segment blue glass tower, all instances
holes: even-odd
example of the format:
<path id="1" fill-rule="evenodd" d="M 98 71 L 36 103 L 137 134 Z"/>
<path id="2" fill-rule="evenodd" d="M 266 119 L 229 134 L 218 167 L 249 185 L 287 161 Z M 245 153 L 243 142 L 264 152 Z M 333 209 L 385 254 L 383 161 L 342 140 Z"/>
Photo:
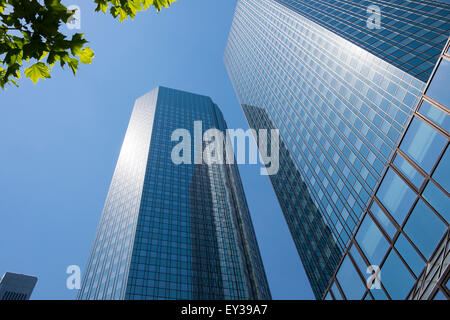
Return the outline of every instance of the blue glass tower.
<path id="1" fill-rule="evenodd" d="M 450 15 L 449 1 L 409 0 L 323 0 L 319 1 L 299 0 L 275 0 L 312 21 L 384 60 L 426 83 L 447 40 L 450 29 L 449 21 Z M 373 7 L 379 8 L 379 27 L 374 25 L 375 19 Z"/>
<path id="2" fill-rule="evenodd" d="M 339 260 L 349 247 L 361 219 L 402 137 L 450 31 L 448 4 L 432 1 L 363 1 L 240 0 L 237 5 L 224 57 L 229 75 L 250 125 L 254 127 L 271 125 L 280 130 L 280 139 L 292 160 L 287 169 L 280 168 L 280 175 L 299 178 L 306 187 L 295 189 L 278 182 L 279 176 L 270 177 L 316 297 L 323 298 Z M 367 7 L 374 4 L 381 8 L 381 22 L 379 30 L 367 26 Z M 306 209 L 292 210 L 296 199 L 310 198 L 314 205 Z M 315 241 L 309 244 L 305 239 L 319 239 L 317 230 L 328 230 L 331 236 L 320 238 L 329 244 L 319 247 Z M 268 121 L 255 121 L 259 116 L 262 109 Z M 301 226 L 300 221 L 309 221 L 311 227 Z M 316 250 L 318 259 L 311 259 L 311 252 Z M 280 150 L 280 164 L 283 156 Z"/>
<path id="3" fill-rule="evenodd" d="M 279 170 L 277 174 L 271 176 L 271 181 L 276 192 L 279 202 L 298 251 L 303 260 L 304 267 L 307 273 L 310 277 L 312 287 L 316 295 L 320 294 L 319 289 L 327 286 L 328 282 L 340 260 L 342 251 L 335 241 L 327 224 L 322 218 L 311 197 L 308 188 L 302 178 L 300 173 L 296 168 L 295 163 L 282 137 L 279 142 Z M 253 106 L 243 105 L 243 109 L 251 128 L 256 130 L 263 129 L 275 129 L 264 109 Z M 270 134 L 269 133 L 268 144 L 269 150 L 273 150 L 271 144 Z"/>
<path id="4" fill-rule="evenodd" d="M 450 41 L 439 59 L 419 103 L 416 107 L 408 127 L 395 151 L 362 219 L 359 227 L 329 286 L 326 299 L 430 299 L 445 300 L 450 298 L 450 196 L 450 153 L 449 148 L 450 134 L 450 95 L 448 89 L 450 78 L 450 57 L 448 53 Z M 378 283 L 367 280 L 376 274 Z"/>
<path id="5" fill-rule="evenodd" d="M 187 129 L 194 138 L 194 121 L 202 121 L 203 132 L 213 127 L 222 131 L 226 130 L 226 124 L 218 107 L 208 97 L 162 87 L 158 87 L 136 101 L 111 184 L 78 299 L 271 299 L 270 293 L 239 174 L 237 165 L 203 164 L 176 164 L 172 162 L 171 153 L 175 143 L 170 140 L 175 129 Z"/>

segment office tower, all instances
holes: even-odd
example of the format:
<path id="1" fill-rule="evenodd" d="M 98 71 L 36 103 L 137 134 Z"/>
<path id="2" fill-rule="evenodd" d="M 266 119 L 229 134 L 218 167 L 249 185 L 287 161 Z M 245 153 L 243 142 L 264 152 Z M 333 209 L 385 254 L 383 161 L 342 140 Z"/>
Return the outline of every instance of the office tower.
<path id="1" fill-rule="evenodd" d="M 297 218 L 287 218 L 287 222 L 316 298 L 323 298 L 331 276 L 327 270 L 337 270 L 339 259 L 329 258 L 340 250 L 341 255 L 347 250 L 358 225 L 408 124 L 410 118 L 449 34 L 450 5 L 434 1 L 355 1 L 239 0 L 236 9 L 224 57 L 227 70 L 243 109 L 250 106 L 263 110 L 272 125 L 280 130 L 280 139 L 286 147 L 292 161 L 290 176 L 300 175 L 305 187 L 294 191 L 277 181 L 276 175 L 270 177 L 285 216 L 297 214 Z M 319 250 L 316 243 L 309 245 L 299 239 L 297 222 L 307 219 L 307 210 L 285 211 L 296 201 L 284 195 L 288 192 L 293 197 L 310 198 L 314 205 L 314 214 L 319 216 L 311 223 L 318 228 L 309 227 L 302 231 L 305 239 L 318 237 L 317 230 L 330 230 L 328 250 L 316 254 L 322 259 L 310 259 L 310 251 Z M 377 5 L 381 12 L 380 28 L 373 26 L 371 5 Z M 250 114 L 245 112 L 251 127 L 260 125 Z M 330 250 L 336 245 L 339 250 Z"/>
<path id="2" fill-rule="evenodd" d="M 312 287 L 315 292 L 320 288 L 327 287 L 329 279 L 335 273 L 335 266 L 339 263 L 342 253 L 342 251 L 333 238 L 330 229 L 321 217 L 309 193 L 306 185 L 297 169 L 288 149 L 284 142 L 280 137 L 279 146 L 279 169 L 278 173 L 270 176 L 271 180 L 284 215 L 296 246 L 300 255 L 304 260 L 303 264 L 307 274 L 314 274 L 315 276 L 312 280 Z M 243 109 L 251 128 L 257 130 L 262 128 L 267 129 L 275 129 L 264 109 L 253 106 L 243 105 Z M 268 150 L 273 150 L 271 144 L 270 133 L 268 139 Z"/>
<path id="3" fill-rule="evenodd" d="M 410 0 L 397 1 L 387 0 L 323 0 L 319 1 L 301 0 L 275 0 L 290 9 L 314 22 L 398 68 L 409 73 L 423 82 L 427 81 L 447 40 L 449 29 L 449 2 L 444 0 L 440 3 L 436 1 Z M 379 28 L 377 24 L 377 8 L 379 8 Z"/>
<path id="4" fill-rule="evenodd" d="M 202 133 L 211 128 L 226 131 L 226 124 L 220 110 L 209 97 L 162 87 L 158 87 L 136 101 L 108 194 L 99 227 L 78 298 L 83 299 L 271 299 L 270 293 L 239 174 L 237 165 L 209 164 L 198 160 L 198 149 L 193 146 L 199 141 L 202 148 Z M 172 160 L 172 151 L 179 141 L 172 141 L 172 135 L 176 129 L 187 129 L 194 141 L 189 148 L 193 150 L 192 164 L 185 163 L 175 164 Z M 201 128 L 195 125 L 201 121 Z"/>
<path id="5" fill-rule="evenodd" d="M 37 282 L 37 277 L 21 274 L 6 272 L 0 280 L 0 300 L 29 300 L 30 297 Z"/>
<path id="6" fill-rule="evenodd" d="M 407 128 L 370 203 L 352 243 L 328 289 L 326 299 L 388 299 L 450 299 L 450 234 L 449 230 L 450 212 L 450 153 L 449 148 L 450 116 L 450 94 L 448 88 L 450 77 L 450 57 L 448 53 L 449 43 L 443 53 Z M 367 289 L 366 282 L 371 274 L 376 275 L 377 279 L 372 278 L 370 284 L 371 291 Z M 366 270 L 370 265 L 376 265 L 378 270 Z"/>

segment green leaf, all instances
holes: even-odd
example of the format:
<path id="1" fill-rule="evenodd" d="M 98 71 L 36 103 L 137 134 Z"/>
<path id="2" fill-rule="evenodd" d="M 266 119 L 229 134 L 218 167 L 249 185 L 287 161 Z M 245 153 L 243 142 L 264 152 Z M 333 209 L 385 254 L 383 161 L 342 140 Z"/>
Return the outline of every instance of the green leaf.
<path id="1" fill-rule="evenodd" d="M 82 50 L 81 50 L 79 54 L 80 58 L 80 62 L 84 64 L 92 64 L 92 60 L 94 57 L 94 52 L 88 47 L 87 47 Z"/>
<path id="2" fill-rule="evenodd" d="M 100 9 L 103 13 L 107 13 L 106 12 L 108 8 L 108 4 L 103 2 L 99 2 L 95 10 L 96 11 L 100 11 Z"/>
<path id="3" fill-rule="evenodd" d="M 50 69 L 48 66 L 41 62 L 37 62 L 28 68 L 25 69 L 25 75 L 32 80 L 35 85 L 39 79 L 51 78 L 49 73 Z"/>
<path id="4" fill-rule="evenodd" d="M 74 58 L 70 58 L 67 62 L 73 73 L 75 76 L 78 66 L 79 62 L 78 60 Z"/>
<path id="5" fill-rule="evenodd" d="M 48 52 L 47 51 L 43 51 L 43 53 L 39 59 L 39 61 L 40 61 L 45 58 L 48 54 Z"/>

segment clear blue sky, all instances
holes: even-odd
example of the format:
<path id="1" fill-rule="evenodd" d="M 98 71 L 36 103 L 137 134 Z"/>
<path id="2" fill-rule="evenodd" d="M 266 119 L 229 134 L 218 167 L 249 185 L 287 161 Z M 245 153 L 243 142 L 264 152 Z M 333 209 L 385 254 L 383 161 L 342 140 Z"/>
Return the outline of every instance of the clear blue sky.
<path id="1" fill-rule="evenodd" d="M 180 0 L 170 8 L 157 14 L 153 11 L 139 13 L 135 20 L 120 23 L 109 16 L 93 12 L 95 7 L 92 0 L 65 1 L 65 5 L 78 4 L 81 8 L 81 28 L 95 53 L 94 64 L 81 66 L 75 78 L 68 69 L 55 68 L 51 79 L 40 81 L 35 87 L 29 79 L 21 79 L 19 88 L 9 87 L 0 94 L 0 275 L 7 271 L 36 275 L 39 279 L 32 298 L 37 299 L 74 299 L 77 291 L 66 289 L 66 266 L 74 264 L 84 268 L 88 258 L 107 192 L 135 99 L 159 85 L 180 89 L 210 96 L 220 106 L 230 128 L 249 128 L 224 67 L 223 55 L 236 1 L 232 0 Z M 240 170 L 271 290 L 274 299 L 312 299 L 313 295 L 268 177 L 259 175 L 260 165 L 240 165 Z"/>

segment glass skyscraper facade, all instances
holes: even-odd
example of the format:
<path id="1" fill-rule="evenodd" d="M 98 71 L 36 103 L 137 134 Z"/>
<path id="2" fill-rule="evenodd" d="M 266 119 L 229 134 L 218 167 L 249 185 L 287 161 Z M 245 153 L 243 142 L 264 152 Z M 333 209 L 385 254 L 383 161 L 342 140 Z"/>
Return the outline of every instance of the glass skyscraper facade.
<path id="1" fill-rule="evenodd" d="M 37 277 L 28 275 L 6 272 L 0 279 L 0 300 L 29 300 L 35 286 L 37 282 Z"/>
<path id="2" fill-rule="evenodd" d="M 271 181 L 273 185 L 284 215 L 298 251 L 303 260 L 305 269 L 310 278 L 315 293 L 320 294 L 317 289 L 326 287 L 338 264 L 342 254 L 342 250 L 334 240 L 330 229 L 318 211 L 309 193 L 308 188 L 302 178 L 300 173 L 297 169 L 288 149 L 282 138 L 279 138 L 279 170 L 277 174 L 271 176 Z M 275 129 L 264 109 L 252 106 L 242 105 L 243 109 L 251 128 L 257 130 L 262 128 L 267 129 Z M 272 141 L 269 133 L 268 144 L 269 150 L 274 150 L 271 145 Z"/>
<path id="3" fill-rule="evenodd" d="M 450 238 L 449 234 L 450 212 L 450 153 L 449 148 L 450 116 L 450 94 L 448 89 L 450 78 L 450 57 L 447 46 L 441 57 L 403 137 L 393 156 L 354 238 L 328 290 L 326 299 L 406 299 L 450 299 Z M 367 279 L 373 272 L 366 269 L 372 265 L 379 266 L 378 275 L 380 286 L 367 288 Z"/>
<path id="4" fill-rule="evenodd" d="M 450 14 L 450 8 L 447 1 L 407 0 L 325 0 L 316 1 L 304 0 L 275 0 L 287 7 L 344 38 L 402 70 L 425 82 L 427 81 L 446 42 L 450 28 L 448 21 Z M 373 24 L 374 13 L 370 8 L 377 5 L 380 15 L 380 28 L 374 27 L 368 28 L 367 21 Z"/>
<path id="5" fill-rule="evenodd" d="M 297 177 L 305 186 L 296 189 L 279 182 L 276 175 L 270 177 L 316 298 L 323 298 L 333 275 L 352 242 L 353 237 L 380 181 L 407 127 L 449 33 L 449 4 L 432 1 L 357 1 L 240 0 L 237 5 L 224 58 L 230 78 L 251 127 L 270 125 L 280 130 L 280 140 L 289 155 L 289 169 L 282 169 L 283 153 L 280 146 L 280 174 L 287 170 L 286 176 Z M 379 5 L 381 12 L 381 29 L 367 28 L 367 6 Z M 310 199 L 312 205 L 299 209 L 293 199 Z M 310 226 L 302 227 L 298 221 L 309 221 Z M 267 120 L 259 122 L 262 109 Z M 330 237 L 319 237 L 320 233 L 330 232 Z M 316 259 L 310 259 L 314 250 L 321 251 L 316 253 Z M 319 247 L 317 239 L 327 242 Z M 421 28 L 426 20 L 426 28 Z M 399 35 L 409 35 L 406 39 Z"/>
<path id="6" fill-rule="evenodd" d="M 194 121 L 202 121 L 202 131 L 214 128 L 224 132 L 226 124 L 220 110 L 209 97 L 162 87 L 158 87 L 136 101 L 108 194 L 78 299 L 270 299 L 271 297 L 237 166 L 233 164 L 175 164 L 171 157 L 172 149 L 177 143 L 170 140 L 175 129 L 187 129 L 193 138 L 199 133 L 194 131 Z"/>

